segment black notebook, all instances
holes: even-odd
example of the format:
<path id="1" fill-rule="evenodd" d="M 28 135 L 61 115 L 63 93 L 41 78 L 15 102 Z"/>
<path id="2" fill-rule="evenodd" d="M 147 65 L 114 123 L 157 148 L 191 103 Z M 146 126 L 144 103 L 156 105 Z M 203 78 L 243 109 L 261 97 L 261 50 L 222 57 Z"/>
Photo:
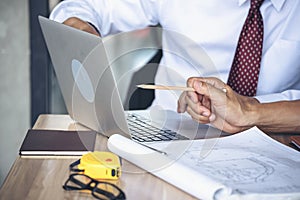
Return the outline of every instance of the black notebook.
<path id="1" fill-rule="evenodd" d="M 96 137 L 96 131 L 72 131 L 50 130 L 45 130 L 29 129 L 18 153 L 23 156 L 28 155 L 82 155 L 86 153 L 94 150 L 95 141 Z"/>

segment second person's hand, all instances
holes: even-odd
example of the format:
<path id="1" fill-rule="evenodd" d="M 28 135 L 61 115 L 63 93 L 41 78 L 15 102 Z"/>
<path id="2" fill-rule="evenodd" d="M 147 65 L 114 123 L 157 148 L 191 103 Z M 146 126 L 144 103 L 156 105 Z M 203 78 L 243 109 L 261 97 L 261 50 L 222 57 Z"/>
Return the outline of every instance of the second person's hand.
<path id="1" fill-rule="evenodd" d="M 80 30 L 90 33 L 95 35 L 100 36 L 100 35 L 97 31 L 91 24 L 76 17 L 71 17 L 69 18 L 62 23 L 64 24 Z"/>

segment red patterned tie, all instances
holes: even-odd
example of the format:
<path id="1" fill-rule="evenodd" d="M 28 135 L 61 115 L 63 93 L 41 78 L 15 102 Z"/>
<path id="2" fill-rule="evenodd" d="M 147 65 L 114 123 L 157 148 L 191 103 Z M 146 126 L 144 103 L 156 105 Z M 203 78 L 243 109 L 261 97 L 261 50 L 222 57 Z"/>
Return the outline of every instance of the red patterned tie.
<path id="1" fill-rule="evenodd" d="M 251 6 L 247 17 L 242 29 L 239 39 L 238 44 L 230 72 L 228 80 L 228 84 L 234 90 L 238 93 L 245 96 L 252 96 L 256 95 L 256 90 L 257 86 L 261 60 L 262 53 L 263 39 L 263 21 L 262 16 L 259 9 L 261 5 L 264 0 L 251 0 Z"/>

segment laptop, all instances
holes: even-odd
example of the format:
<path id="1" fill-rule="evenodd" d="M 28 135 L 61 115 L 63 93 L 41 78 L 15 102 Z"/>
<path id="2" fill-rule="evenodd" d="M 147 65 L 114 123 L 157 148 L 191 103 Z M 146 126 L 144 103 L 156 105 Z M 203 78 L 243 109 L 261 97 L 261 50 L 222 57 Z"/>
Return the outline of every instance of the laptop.
<path id="1" fill-rule="evenodd" d="M 175 140 L 181 140 L 194 139 L 198 131 L 206 133 L 208 128 L 206 125 L 199 129 L 199 124 L 181 114 L 175 112 L 159 110 L 125 111 L 123 108 L 116 81 L 110 65 L 107 49 L 111 49 L 107 45 L 109 41 L 91 34 L 39 16 L 39 20 L 41 27 L 60 87 L 66 106 L 68 112 L 71 118 L 77 122 L 106 136 L 109 137 L 113 134 L 120 134 L 141 143 Z M 127 40 L 134 39 L 134 34 L 129 33 L 121 36 Z"/>

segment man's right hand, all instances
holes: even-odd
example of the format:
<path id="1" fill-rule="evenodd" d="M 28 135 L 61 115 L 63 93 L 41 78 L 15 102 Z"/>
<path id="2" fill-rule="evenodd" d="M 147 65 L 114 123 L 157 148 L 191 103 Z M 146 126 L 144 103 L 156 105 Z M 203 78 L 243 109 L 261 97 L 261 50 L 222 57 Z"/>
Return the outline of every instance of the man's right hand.
<path id="1" fill-rule="evenodd" d="M 255 109 L 259 103 L 255 98 L 242 96 L 233 91 L 230 87 L 220 80 L 216 78 L 199 78 L 193 77 L 188 79 L 188 86 L 194 88 L 196 92 L 185 92 L 178 101 L 178 112 L 181 113 L 186 111 L 190 114 L 192 118 L 200 123 L 209 123 L 213 125 L 217 128 L 229 133 L 234 133 L 242 131 L 251 127 L 257 124 L 257 120 L 256 119 L 258 115 Z M 204 98 L 205 102 L 202 102 Z"/>
<path id="2" fill-rule="evenodd" d="M 69 18 L 62 23 L 64 24 L 80 30 L 90 33 L 95 35 L 100 36 L 99 34 L 92 25 L 87 22 L 80 19 L 76 17 L 71 17 Z"/>

